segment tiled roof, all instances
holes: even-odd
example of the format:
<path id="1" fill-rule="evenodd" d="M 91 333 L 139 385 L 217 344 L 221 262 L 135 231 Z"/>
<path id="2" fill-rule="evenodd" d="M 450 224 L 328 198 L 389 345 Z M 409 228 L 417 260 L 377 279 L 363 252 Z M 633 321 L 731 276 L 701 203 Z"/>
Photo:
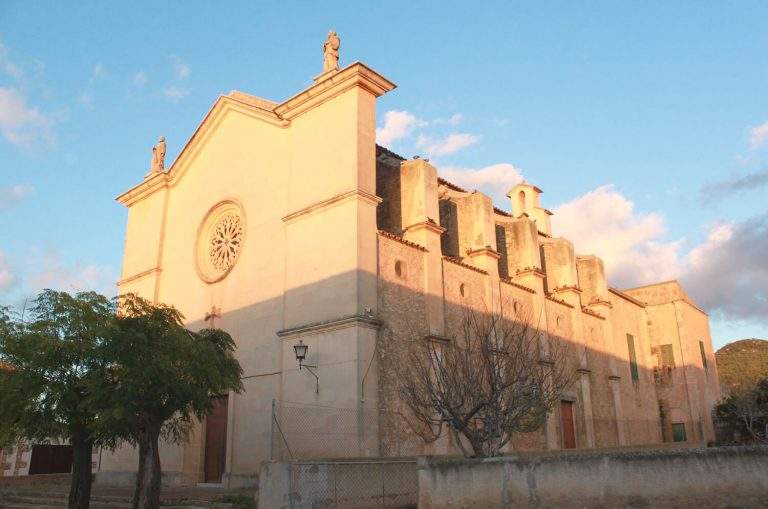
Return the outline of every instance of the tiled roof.
<path id="1" fill-rule="evenodd" d="M 500 281 L 505 283 L 511 285 L 528 292 L 534 294 L 536 293 L 534 289 L 531 288 L 521 284 L 514 282 L 511 278 L 501 277 L 500 276 Z"/>
<path id="2" fill-rule="evenodd" d="M 547 294 L 546 297 L 549 300 L 568 307 L 573 308 L 574 306 L 561 299 L 557 298 L 550 294 Z"/>
<path id="3" fill-rule="evenodd" d="M 447 255 L 443 255 L 443 259 L 450 262 L 463 267 L 474 271 L 483 274 L 488 275 L 488 272 L 484 270 L 474 266 L 465 263 L 459 259 Z"/>
<path id="4" fill-rule="evenodd" d="M 605 317 L 598 313 L 592 310 L 587 307 L 583 306 L 582 308 L 582 312 L 586 314 L 588 314 L 597 318 L 605 320 Z"/>
<path id="5" fill-rule="evenodd" d="M 384 237 L 395 241 L 416 249 L 426 252 L 428 250 L 424 246 L 407 240 L 401 237 L 389 232 L 382 230 L 378 230 L 378 234 Z"/>

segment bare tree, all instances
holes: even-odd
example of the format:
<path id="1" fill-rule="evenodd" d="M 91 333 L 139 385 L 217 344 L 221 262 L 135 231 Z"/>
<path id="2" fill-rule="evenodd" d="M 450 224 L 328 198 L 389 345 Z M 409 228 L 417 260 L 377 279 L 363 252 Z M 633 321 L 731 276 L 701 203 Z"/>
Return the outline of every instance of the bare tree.
<path id="1" fill-rule="evenodd" d="M 398 366 L 399 394 L 411 415 L 405 416 L 414 432 L 428 442 L 436 440 L 446 427 L 465 456 L 485 457 L 498 455 L 515 433 L 533 431 L 540 428 L 559 399 L 564 388 L 572 382 L 575 367 L 568 344 L 560 338 L 548 338 L 519 315 L 510 320 L 497 313 L 482 313 L 468 310 L 464 313 L 456 336 L 444 341 L 414 337 L 403 363 Z"/>
<path id="2" fill-rule="evenodd" d="M 745 384 L 731 390 L 731 394 L 714 408 L 713 412 L 715 421 L 724 430 L 728 430 L 731 439 L 735 439 L 739 442 L 768 444 L 768 377 L 751 384 Z"/>

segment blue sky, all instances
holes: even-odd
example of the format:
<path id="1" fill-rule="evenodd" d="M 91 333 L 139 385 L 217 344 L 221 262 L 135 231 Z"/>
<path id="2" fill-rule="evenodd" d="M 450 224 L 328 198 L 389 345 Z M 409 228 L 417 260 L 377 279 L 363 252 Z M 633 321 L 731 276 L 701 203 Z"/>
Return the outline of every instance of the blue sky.
<path id="1" fill-rule="evenodd" d="M 309 85 L 322 66 L 321 43 L 332 27 L 342 38 L 341 65 L 362 60 L 400 86 L 379 101 L 379 134 L 395 152 L 428 156 L 446 177 L 490 193 L 504 209 L 503 191 L 521 176 L 544 188 L 544 205 L 556 211 L 555 231 L 573 239 L 579 251 L 604 255 L 614 285 L 621 287 L 672 277 L 680 278 L 695 300 L 711 312 L 716 346 L 738 337 L 768 337 L 768 93 L 768 2 L 474 2 L 225 3 L 167 2 L 141 3 L 5 1 L 0 6 L 0 300 L 11 304 L 45 286 L 110 290 L 119 273 L 126 212 L 113 198 L 139 181 L 148 169 L 151 146 L 162 133 L 168 139 L 168 161 L 172 161 L 218 95 L 236 89 L 274 100 L 283 100 Z"/>

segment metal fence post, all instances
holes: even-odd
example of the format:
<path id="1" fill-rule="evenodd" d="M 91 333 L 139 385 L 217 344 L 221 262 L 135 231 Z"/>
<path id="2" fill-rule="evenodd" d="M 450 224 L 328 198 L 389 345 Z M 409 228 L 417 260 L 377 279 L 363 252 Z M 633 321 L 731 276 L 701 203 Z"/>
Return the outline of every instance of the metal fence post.
<path id="1" fill-rule="evenodd" d="M 293 468 L 293 464 L 290 462 L 288 462 L 288 472 L 289 476 L 288 487 L 289 495 L 288 493 L 289 501 L 289 508 L 294 509 L 295 506 L 294 501 L 294 489 Z"/>
<path id="2" fill-rule="evenodd" d="M 275 461 L 274 448 L 274 429 L 276 416 L 275 415 L 275 400 L 273 397 L 271 406 L 270 439 L 270 461 Z"/>

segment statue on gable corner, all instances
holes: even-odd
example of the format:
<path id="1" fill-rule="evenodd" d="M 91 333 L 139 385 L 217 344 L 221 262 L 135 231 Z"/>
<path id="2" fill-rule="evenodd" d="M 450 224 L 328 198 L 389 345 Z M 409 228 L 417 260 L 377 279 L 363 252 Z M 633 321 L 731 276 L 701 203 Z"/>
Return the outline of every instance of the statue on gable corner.
<path id="1" fill-rule="evenodd" d="M 164 171 L 164 161 L 166 153 L 166 146 L 165 139 L 162 135 L 152 149 L 152 155 L 151 170 L 150 174 L 159 173 Z"/>
<path id="2" fill-rule="evenodd" d="M 323 73 L 339 70 L 339 63 L 338 65 L 339 56 L 340 40 L 335 31 L 330 30 L 327 38 L 323 45 L 324 58 L 323 63 Z"/>

